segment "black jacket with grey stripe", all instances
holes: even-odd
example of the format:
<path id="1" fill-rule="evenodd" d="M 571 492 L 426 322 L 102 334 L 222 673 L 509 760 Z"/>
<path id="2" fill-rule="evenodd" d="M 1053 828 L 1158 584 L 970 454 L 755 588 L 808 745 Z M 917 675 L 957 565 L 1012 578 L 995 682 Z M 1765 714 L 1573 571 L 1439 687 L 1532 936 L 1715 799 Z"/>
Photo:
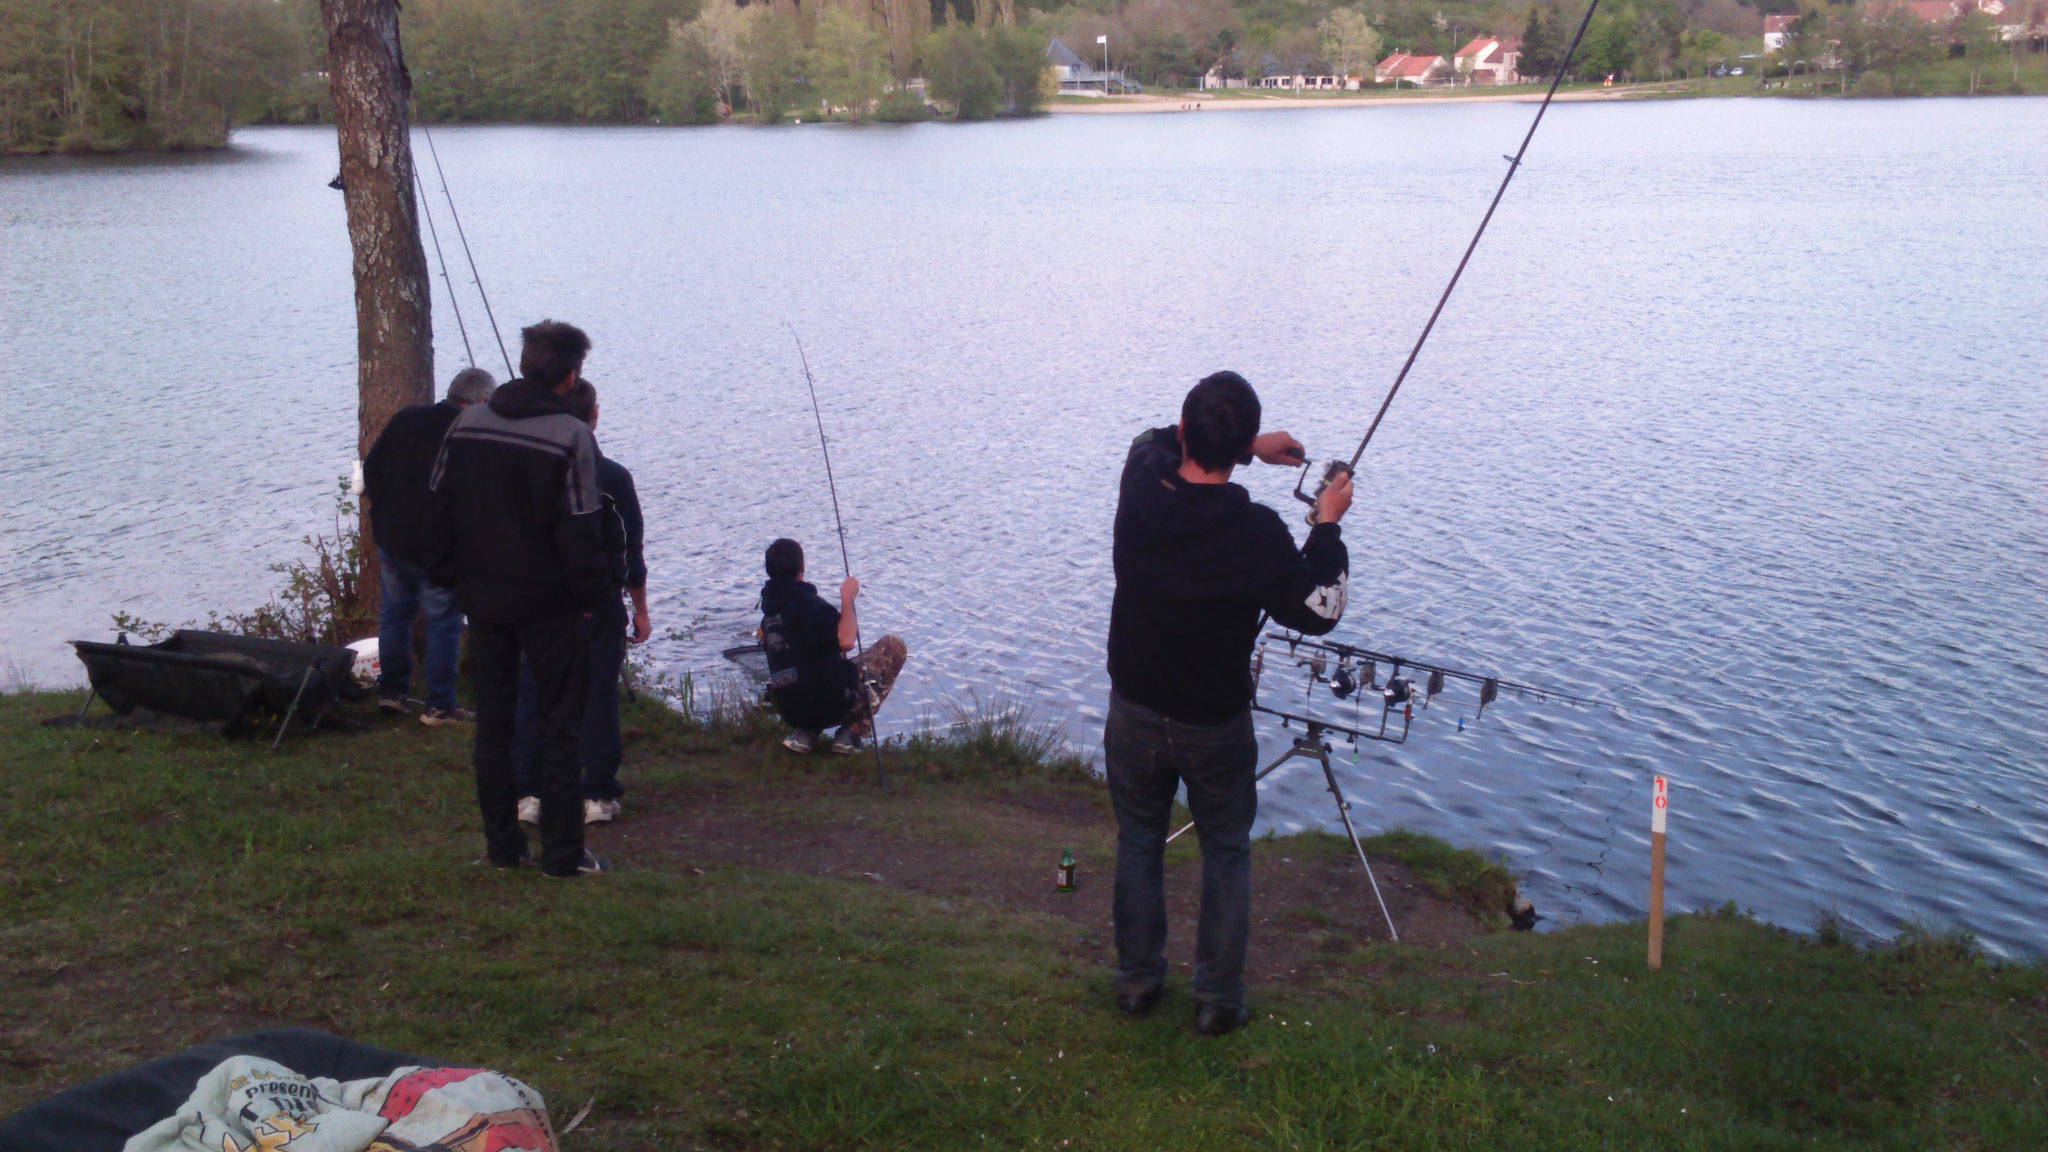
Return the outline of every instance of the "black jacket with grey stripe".
<path id="1" fill-rule="evenodd" d="M 1249 665 L 1262 611 L 1283 627 L 1313 635 L 1326 634 L 1339 623 L 1345 604 L 1349 557 L 1337 524 L 1316 525 L 1299 551 L 1279 514 L 1253 501 L 1239 484 L 1191 484 L 1178 476 L 1181 454 L 1175 427 L 1147 431 L 1133 442 L 1122 477 L 1113 548 L 1116 584 L 1111 611 L 1108 667 L 1113 689 L 1125 699 L 1187 724 L 1221 724 L 1242 714 L 1254 696 Z"/>
<path id="2" fill-rule="evenodd" d="M 540 384 L 515 379 L 500 387 L 488 403 L 465 408 L 444 439 L 431 482 L 429 572 L 435 582 L 457 587 L 466 616 L 492 625 L 528 623 L 570 611 L 589 611 L 616 593 L 623 575 L 622 528 L 607 529 L 605 517 L 617 517 L 603 501 L 598 484 L 598 450 L 590 427 L 568 412 L 565 400 Z"/>

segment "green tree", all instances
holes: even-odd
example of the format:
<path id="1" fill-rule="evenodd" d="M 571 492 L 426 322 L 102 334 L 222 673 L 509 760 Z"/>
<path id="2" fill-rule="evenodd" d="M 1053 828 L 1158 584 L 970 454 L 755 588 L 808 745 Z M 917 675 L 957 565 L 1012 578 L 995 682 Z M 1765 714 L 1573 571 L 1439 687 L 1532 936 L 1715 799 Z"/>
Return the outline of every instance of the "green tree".
<path id="1" fill-rule="evenodd" d="M 1562 27 L 1564 17 L 1556 0 L 1546 3 L 1531 3 L 1521 37 L 1522 45 L 1518 68 L 1523 76 L 1547 78 L 1558 71 L 1563 62 L 1562 58 L 1571 30 Z"/>
<path id="2" fill-rule="evenodd" d="M 952 106 L 957 119 L 971 120 L 991 118 L 1003 110 L 1003 85 L 979 32 L 968 25 L 957 24 L 928 36 L 923 54 L 928 88 L 933 97 Z"/>
<path id="3" fill-rule="evenodd" d="M 867 22 L 844 7 L 832 7 L 818 19 L 810 57 L 812 78 L 829 108 L 845 110 L 851 119 L 860 120 L 881 96 L 887 79 L 885 49 L 881 36 Z"/>
<path id="4" fill-rule="evenodd" d="M 1341 75 L 1371 77 L 1375 63 L 1380 59 L 1381 36 L 1363 13 L 1354 8 L 1337 7 L 1317 27 L 1323 56 Z"/>
<path id="5" fill-rule="evenodd" d="M 1954 41 L 1961 44 L 1968 71 L 1968 92 L 1973 95 L 1977 93 L 1985 70 L 2007 51 L 1999 26 L 1993 18 L 1975 7 L 1970 7 L 1958 16 L 1950 28 Z"/>
<path id="6" fill-rule="evenodd" d="M 740 41 L 742 77 L 749 102 L 757 116 L 765 122 L 777 122 L 798 100 L 805 86 L 803 46 L 794 19 L 785 13 L 769 9 L 760 9 Z"/>
<path id="7" fill-rule="evenodd" d="M 990 27 L 985 34 L 989 58 L 1002 85 L 1004 108 L 1014 115 L 1035 114 L 1043 104 L 1049 68 L 1045 55 L 1046 43 L 1043 34 L 1022 28 L 1000 24 Z"/>
<path id="8" fill-rule="evenodd" d="M 645 82 L 645 94 L 649 104 L 666 121 L 678 123 L 709 123 L 719 119 L 720 94 L 718 66 L 702 38 L 679 25 L 674 31 L 669 43 L 651 67 Z"/>

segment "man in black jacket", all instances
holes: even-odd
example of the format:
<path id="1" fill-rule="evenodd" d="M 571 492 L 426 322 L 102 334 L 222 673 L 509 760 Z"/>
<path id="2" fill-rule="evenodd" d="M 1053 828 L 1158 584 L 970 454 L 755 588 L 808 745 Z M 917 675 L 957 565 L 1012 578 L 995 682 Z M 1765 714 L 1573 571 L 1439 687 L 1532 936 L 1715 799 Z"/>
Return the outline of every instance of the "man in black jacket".
<path id="1" fill-rule="evenodd" d="M 1203 855 L 1203 884 L 1192 991 L 1197 1032 L 1218 1036 L 1246 1022 L 1243 973 L 1249 925 L 1250 831 L 1255 818 L 1257 743 L 1249 709 L 1254 689 L 1248 664 L 1263 612 L 1284 628 L 1320 635 L 1336 627 L 1345 605 L 1348 557 L 1337 523 L 1351 502 L 1348 476 L 1329 485 L 1316 505 L 1317 522 L 1299 551 L 1280 516 L 1228 481 L 1235 466 L 1255 458 L 1274 464 L 1300 463 L 1302 447 L 1284 431 L 1258 435 L 1261 407 L 1249 383 L 1233 372 L 1203 378 L 1185 397 L 1179 425 L 1139 435 L 1126 460 L 1114 530 L 1115 587 L 1108 643 L 1112 694 L 1104 735 L 1106 774 L 1120 833 L 1113 903 L 1119 1008 L 1138 1016 L 1155 1006 L 1166 970 L 1163 850 L 1176 789 L 1184 783 Z"/>
<path id="2" fill-rule="evenodd" d="M 622 531 L 620 539 L 607 542 L 607 550 L 619 553 L 623 560 L 616 570 L 624 585 L 608 596 L 589 618 L 589 680 L 580 732 L 580 753 L 584 823 L 608 823 L 619 815 L 624 789 L 617 779 L 623 756 L 619 701 L 620 678 L 627 644 L 644 643 L 651 634 L 644 552 L 644 519 L 630 470 L 599 450 L 597 483 L 609 513 L 604 526 Z M 520 793 L 519 820 L 530 825 L 539 823 L 540 804 L 534 790 L 540 773 L 539 712 L 530 668 L 522 672 L 514 756 Z M 567 396 L 571 412 L 597 431 L 600 412 L 596 387 L 585 378 Z M 633 605 L 630 621 L 624 604 L 627 597 Z"/>
<path id="3" fill-rule="evenodd" d="M 444 437 L 463 409 L 489 399 L 496 385 L 490 373 L 472 366 L 453 377 L 443 402 L 410 406 L 393 415 L 372 446 L 363 465 L 364 494 L 368 502 L 380 572 L 379 683 L 381 708 L 404 714 L 412 677 L 411 625 L 416 614 L 424 612 L 426 637 L 424 668 L 426 696 L 421 722 L 433 726 L 470 719 L 456 704 L 456 678 L 462 619 L 454 588 L 435 583 L 427 574 L 429 482 Z"/>
<path id="4" fill-rule="evenodd" d="M 785 538 L 770 543 L 764 558 L 768 579 L 761 591 L 762 626 L 759 633 L 770 671 L 769 696 L 782 717 L 794 730 L 784 741 L 785 748 L 804 755 L 814 751 L 826 728 L 840 726 L 829 747 L 838 754 L 856 753 L 873 731 L 875 711 L 889 694 L 907 659 L 907 647 L 899 637 L 886 634 L 851 659 L 846 655 L 856 647 L 858 631 L 856 610 L 859 582 L 849 575 L 840 586 L 840 607 L 832 608 L 805 579 L 804 553 L 799 542 Z"/>
<path id="5" fill-rule="evenodd" d="M 477 709 L 474 766 L 490 864 L 509 868 L 528 862 L 531 850 L 517 819 L 512 749 L 522 654 L 532 667 L 541 719 L 541 870 L 554 877 L 602 874 L 610 865 L 584 849 L 578 742 L 587 678 L 586 617 L 618 588 L 602 519 L 604 509 L 597 481 L 598 450 L 590 427 L 571 412 L 567 398 L 591 344 L 581 329 L 547 320 L 522 331 L 521 376 L 498 389 L 489 402 L 463 411 L 444 441 L 432 482 L 435 554 L 431 570 L 436 580 L 457 586 L 469 621 Z"/>

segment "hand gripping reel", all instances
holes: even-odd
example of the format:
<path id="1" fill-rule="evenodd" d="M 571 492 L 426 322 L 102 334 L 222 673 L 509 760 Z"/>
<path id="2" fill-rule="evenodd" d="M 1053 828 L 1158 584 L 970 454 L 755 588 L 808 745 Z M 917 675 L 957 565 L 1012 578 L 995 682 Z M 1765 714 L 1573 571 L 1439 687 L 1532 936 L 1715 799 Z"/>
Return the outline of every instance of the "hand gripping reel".
<path id="1" fill-rule="evenodd" d="M 1327 464 L 1313 493 L 1303 490 L 1313 463 L 1304 459 L 1302 471 L 1293 494 L 1297 499 L 1310 506 L 1304 518 L 1311 527 L 1318 523 L 1316 509 L 1317 502 L 1324 491 L 1338 475 L 1353 475 L 1354 469 L 1351 464 L 1341 460 L 1332 460 Z"/>

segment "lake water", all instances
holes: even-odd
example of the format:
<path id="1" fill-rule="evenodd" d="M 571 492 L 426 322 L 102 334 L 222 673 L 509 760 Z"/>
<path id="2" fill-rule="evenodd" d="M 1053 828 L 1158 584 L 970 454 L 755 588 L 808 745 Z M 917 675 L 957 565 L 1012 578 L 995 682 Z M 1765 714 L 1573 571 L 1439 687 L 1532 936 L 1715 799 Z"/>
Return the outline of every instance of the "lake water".
<path id="1" fill-rule="evenodd" d="M 1506 700 L 1479 723 L 1455 700 L 1420 715 L 1409 744 L 1338 754 L 1364 825 L 1406 824 L 1502 854 L 1553 924 L 1638 913 L 1644 904 L 1651 775 L 1674 778 L 1670 886 L 1680 909 L 1730 900 L 1794 927 L 1832 911 L 1886 935 L 1907 921 L 1972 928 L 2002 952 L 2048 952 L 2048 279 L 2048 102 L 1731 101 L 1557 106 L 1369 456 L 1350 518 L 1354 605 L 1337 637 L 1601 698 L 1592 710 Z M 1532 111 L 1522 104 L 1075 118 L 971 126 L 444 130 L 435 134 L 501 324 L 561 316 L 591 330 L 606 449 L 634 469 L 646 507 L 658 627 L 705 620 L 660 659 L 695 668 L 749 629 L 762 546 L 792 533 L 832 572 L 832 516 L 790 327 L 804 336 L 825 408 L 869 633 L 899 631 L 911 646 L 896 723 L 973 693 L 1024 697 L 1089 746 L 1099 737 L 1115 482 L 1130 436 L 1173 419 L 1184 388 L 1209 370 L 1237 368 L 1316 457 L 1350 452 L 1475 224 Z M 174 621 L 259 601 L 303 534 L 324 527 L 355 438 L 352 284 L 330 131 L 245 130 L 226 156 L 0 163 L 1 645 L 12 664 L 49 684 L 80 679 L 63 640 L 105 636 L 116 609 Z M 1264 792 L 1263 820 L 1288 830 L 1333 816 L 1312 766 L 1294 765 Z M 1242 478 L 1292 520 L 1291 472 L 1257 467 Z M 435 303 L 442 380 L 465 360 L 445 295 Z M 503 371 L 466 284 L 462 299 L 480 364 Z"/>

